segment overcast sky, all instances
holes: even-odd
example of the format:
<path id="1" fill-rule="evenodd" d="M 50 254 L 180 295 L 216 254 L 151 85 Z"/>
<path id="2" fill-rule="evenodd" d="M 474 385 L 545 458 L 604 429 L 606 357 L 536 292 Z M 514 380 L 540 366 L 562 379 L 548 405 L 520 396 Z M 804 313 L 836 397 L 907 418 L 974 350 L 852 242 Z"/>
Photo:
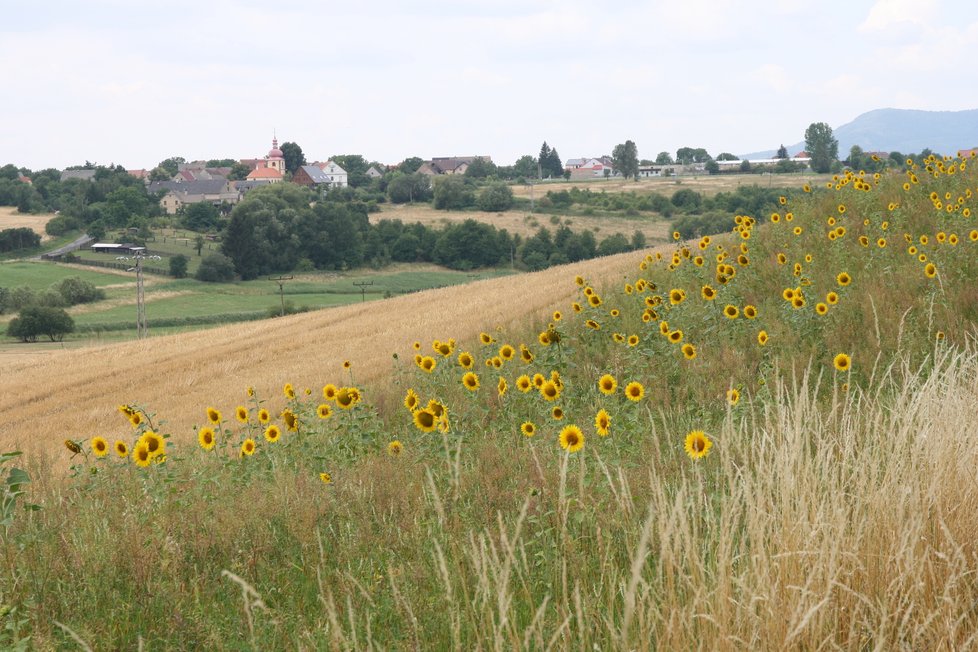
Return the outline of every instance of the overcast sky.
<path id="1" fill-rule="evenodd" d="M 297 141 L 310 161 L 357 152 L 369 159 L 394 164 L 408 157 L 488 154 L 504 165 L 526 153 L 536 154 L 545 139 L 563 158 L 609 154 L 615 144 L 633 139 L 643 159 L 686 146 L 741 153 L 799 142 L 810 122 L 823 121 L 836 128 L 866 111 L 886 107 L 935 110 L 978 109 L 978 89 L 972 69 L 978 38 L 978 3 L 972 0 L 778 1 L 730 0 L 611 1 L 543 0 L 375 0 L 371 2 L 274 2 L 267 0 L 99 0 L 0 1 L 0 160 L 35 169 L 93 162 L 148 169 L 170 155 L 192 159 L 259 157 L 267 152 L 274 129 L 280 141 Z"/>

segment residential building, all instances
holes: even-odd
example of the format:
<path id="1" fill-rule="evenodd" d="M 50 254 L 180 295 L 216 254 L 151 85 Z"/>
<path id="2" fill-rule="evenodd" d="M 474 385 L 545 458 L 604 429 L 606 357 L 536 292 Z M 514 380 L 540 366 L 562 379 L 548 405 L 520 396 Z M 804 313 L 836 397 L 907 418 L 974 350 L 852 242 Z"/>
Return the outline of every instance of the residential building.
<path id="1" fill-rule="evenodd" d="M 472 162 L 478 159 L 491 163 L 491 157 L 487 156 L 467 156 L 463 157 L 437 157 L 423 163 L 416 172 L 432 176 L 439 175 L 445 175 L 464 174 Z"/>
<path id="2" fill-rule="evenodd" d="M 195 181 L 174 181 L 152 182 L 147 187 L 147 191 L 151 194 L 163 191 L 165 193 L 160 200 L 161 206 L 167 214 L 176 214 L 183 205 L 204 202 L 208 202 L 216 206 L 220 206 L 225 203 L 233 205 L 239 201 L 241 195 L 236 187 L 232 183 L 222 179 Z"/>
<path id="3" fill-rule="evenodd" d="M 371 165 L 368 169 L 365 174 L 371 179 L 375 179 L 379 178 L 383 176 L 383 172 L 379 171 L 376 166 Z"/>
<path id="4" fill-rule="evenodd" d="M 75 170 L 66 170 L 61 173 L 60 181 L 64 182 L 69 179 L 80 179 L 90 181 L 94 181 L 96 170 L 92 169 L 77 169 Z"/>

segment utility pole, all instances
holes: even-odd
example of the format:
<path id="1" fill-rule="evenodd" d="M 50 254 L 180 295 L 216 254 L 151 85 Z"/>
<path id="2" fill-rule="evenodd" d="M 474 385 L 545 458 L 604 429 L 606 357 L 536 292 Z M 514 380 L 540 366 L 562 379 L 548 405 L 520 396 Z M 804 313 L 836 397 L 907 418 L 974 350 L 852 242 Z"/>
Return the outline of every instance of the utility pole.
<path id="1" fill-rule="evenodd" d="M 135 265 L 126 271 L 136 271 L 137 301 L 137 338 L 142 339 L 148 336 L 148 328 L 145 307 L 144 282 L 143 271 L 143 259 L 159 260 L 162 258 L 157 255 L 146 255 L 145 250 L 141 252 L 135 252 L 132 257 L 124 256 L 118 257 L 117 260 L 135 260 Z"/>
<path id="2" fill-rule="evenodd" d="M 280 276 L 274 279 L 270 277 L 267 279 L 274 282 L 277 282 L 280 290 L 281 308 L 281 316 L 285 316 L 284 293 L 284 283 L 295 278 L 292 276 L 286 277 Z"/>
<path id="3" fill-rule="evenodd" d="M 352 285 L 359 287 L 361 292 L 361 299 L 363 303 L 365 300 L 365 286 L 370 286 L 374 285 L 374 281 L 366 282 L 358 282 L 354 281 Z"/>

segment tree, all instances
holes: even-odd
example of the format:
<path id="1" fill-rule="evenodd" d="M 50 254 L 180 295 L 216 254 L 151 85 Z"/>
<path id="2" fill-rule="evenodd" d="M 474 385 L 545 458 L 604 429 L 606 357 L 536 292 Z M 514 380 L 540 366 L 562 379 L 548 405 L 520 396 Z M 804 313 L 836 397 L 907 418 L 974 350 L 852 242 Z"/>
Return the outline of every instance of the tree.
<path id="1" fill-rule="evenodd" d="M 495 182 L 484 188 L 478 199 L 477 203 L 479 208 L 484 211 L 496 212 L 508 210 L 512 206 L 513 200 L 513 194 L 511 189 L 507 184 L 500 182 Z"/>
<path id="2" fill-rule="evenodd" d="M 674 160 L 669 152 L 665 151 L 661 151 L 656 157 L 655 162 L 658 165 L 670 165 L 674 164 Z"/>
<path id="3" fill-rule="evenodd" d="M 51 288 L 61 296 L 66 305 L 74 305 L 93 302 L 101 300 L 106 296 L 104 290 L 98 288 L 90 281 L 84 280 L 77 276 L 63 278 L 60 282 L 52 284 Z"/>
<path id="4" fill-rule="evenodd" d="M 206 161 L 205 166 L 208 168 L 220 168 L 225 167 L 229 168 L 236 164 L 237 161 L 234 159 L 211 159 Z"/>
<path id="5" fill-rule="evenodd" d="M 624 178 L 632 177 L 637 179 L 638 169 L 638 157 L 637 148 L 634 142 L 630 140 L 626 140 L 626 142 L 615 146 L 612 152 L 612 159 L 615 170 L 621 174 Z"/>
<path id="6" fill-rule="evenodd" d="M 416 172 L 425 161 L 419 157 L 408 157 L 398 165 L 398 170 L 406 174 L 412 174 Z"/>
<path id="7" fill-rule="evenodd" d="M 168 158 L 160 162 L 157 167 L 158 168 L 163 170 L 167 176 L 167 178 L 171 178 L 179 172 L 179 165 L 186 163 L 186 159 L 182 157 L 177 156 Z"/>
<path id="8" fill-rule="evenodd" d="M 490 176 L 495 176 L 497 170 L 496 165 L 489 160 L 477 156 L 469 165 L 464 172 L 464 177 L 472 179 L 484 179 Z"/>
<path id="9" fill-rule="evenodd" d="M 550 159 L 550 147 L 545 140 L 542 145 L 537 159 L 539 163 L 541 178 L 547 176 L 549 157 Z"/>
<path id="10" fill-rule="evenodd" d="M 734 161 L 739 160 L 739 157 L 727 152 L 722 152 L 717 156 L 715 160 L 720 161 Z"/>
<path id="11" fill-rule="evenodd" d="M 474 204 L 475 196 L 471 187 L 467 185 L 464 179 L 459 176 L 447 176 L 437 178 L 434 187 L 434 209 L 455 210 L 466 208 Z"/>
<path id="12" fill-rule="evenodd" d="M 301 166 L 306 165 L 306 159 L 301 148 L 297 143 L 291 142 L 285 142 L 280 146 L 285 163 L 286 170 L 290 173 L 294 174 L 297 169 Z"/>
<path id="13" fill-rule="evenodd" d="M 775 157 L 777 159 L 785 159 L 789 158 L 788 152 L 786 147 L 782 143 L 776 152 Z"/>
<path id="14" fill-rule="evenodd" d="M 551 149 L 545 140 L 539 154 L 538 161 L 541 177 L 546 178 L 556 178 L 562 176 L 564 171 L 562 162 L 556 149 Z"/>
<path id="15" fill-rule="evenodd" d="M 185 206 L 181 220 L 184 227 L 193 231 L 204 232 L 218 229 L 220 217 L 218 209 L 209 202 L 197 202 Z"/>
<path id="16" fill-rule="evenodd" d="M 704 167 L 706 172 L 711 175 L 719 174 L 720 170 L 720 167 L 716 161 L 717 160 L 710 160 L 706 162 Z"/>
<path id="17" fill-rule="evenodd" d="M 8 336 L 19 338 L 23 342 L 36 342 L 38 335 L 47 335 L 51 341 L 61 341 L 65 335 L 74 331 L 74 321 L 64 309 L 45 306 L 28 306 L 20 311 L 19 315 L 9 322 L 7 332 Z"/>
<path id="18" fill-rule="evenodd" d="M 202 256 L 202 250 L 205 243 L 205 240 L 202 234 L 196 234 L 194 241 L 194 246 L 197 252 L 198 256 Z"/>
<path id="19" fill-rule="evenodd" d="M 811 168 L 818 173 L 825 173 L 830 171 L 832 164 L 838 158 L 838 141 L 834 138 L 832 130 L 827 123 L 820 122 L 809 125 L 805 132 L 805 147 L 810 156 Z"/>
<path id="20" fill-rule="evenodd" d="M 519 178 L 521 177 L 525 179 L 536 178 L 538 173 L 537 160 L 531 155 L 525 155 L 516 160 L 513 166 L 513 173 L 514 177 Z"/>
<path id="21" fill-rule="evenodd" d="M 252 170 L 248 165 L 238 162 L 232 165 L 227 178 L 232 181 L 246 179 Z"/>
<path id="22" fill-rule="evenodd" d="M 170 275 L 178 279 L 187 277 L 187 271 L 189 259 L 184 254 L 179 254 L 169 259 L 169 269 Z"/>
<path id="23" fill-rule="evenodd" d="M 350 187 L 355 188 L 368 185 L 372 179 L 366 173 L 370 166 L 366 160 L 362 155 L 354 154 L 347 155 L 335 155 L 330 159 L 346 171 L 348 175 L 348 183 Z"/>
<path id="24" fill-rule="evenodd" d="M 230 258 L 215 252 L 203 258 L 195 275 L 196 280 L 207 282 L 228 282 L 234 280 L 235 269 L 234 265 Z"/>
<path id="25" fill-rule="evenodd" d="M 704 148 L 696 148 L 684 147 L 677 150 L 676 159 L 676 163 L 684 165 L 689 165 L 693 163 L 704 163 L 712 158 Z"/>

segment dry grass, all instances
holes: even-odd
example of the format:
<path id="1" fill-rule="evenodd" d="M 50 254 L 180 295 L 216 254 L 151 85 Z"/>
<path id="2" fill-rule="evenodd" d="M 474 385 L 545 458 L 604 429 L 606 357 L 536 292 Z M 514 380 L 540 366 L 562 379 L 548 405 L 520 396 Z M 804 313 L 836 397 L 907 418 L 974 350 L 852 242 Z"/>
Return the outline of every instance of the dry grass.
<path id="1" fill-rule="evenodd" d="M 50 238 L 45 231 L 45 226 L 50 219 L 54 217 L 54 214 L 25 214 L 17 212 L 16 207 L 0 207 L 0 230 L 11 228 L 27 227 L 42 236 L 42 241 L 46 240 Z"/>
<path id="2" fill-rule="evenodd" d="M 548 190 L 559 191 L 574 188 L 589 189 L 593 192 L 606 192 L 610 193 L 631 192 L 641 195 L 646 195 L 654 192 L 669 197 L 679 189 L 691 189 L 710 197 L 720 192 L 731 192 L 741 185 L 758 185 L 764 187 L 783 187 L 796 189 L 807 183 L 816 186 L 823 184 L 832 175 L 820 175 L 812 173 L 804 174 L 774 174 L 770 175 L 736 174 L 649 178 L 641 179 L 637 181 L 617 179 L 586 181 L 567 181 L 547 182 L 536 185 L 532 191 L 537 198 L 544 196 Z M 532 188 L 528 185 L 512 185 L 514 196 L 530 198 Z"/>
<path id="3" fill-rule="evenodd" d="M 486 327 L 502 327 L 536 318 L 568 303 L 578 290 L 571 279 L 577 273 L 610 280 L 634 264 L 635 252 L 513 277 L 480 281 L 465 286 L 426 291 L 382 301 L 359 304 L 276 319 L 77 350 L 46 349 L 36 354 L 4 354 L 0 379 L 0 450 L 21 449 L 30 452 L 55 452 L 65 437 L 83 438 L 110 432 L 121 425 L 115 407 L 122 402 L 141 405 L 168 420 L 167 427 L 179 439 L 191 437 L 191 426 L 200 422 L 206 405 L 230 405 L 240 401 L 246 386 L 254 385 L 266 395 L 278 395 L 284 382 L 317 389 L 327 382 L 342 380 L 342 361 L 353 360 L 355 381 L 380 390 L 392 364 L 392 353 L 407 354 L 414 340 L 441 336 L 472 340 Z"/>
<path id="4" fill-rule="evenodd" d="M 428 226 L 441 226 L 458 223 L 471 219 L 493 225 L 499 229 L 505 229 L 512 234 L 519 234 L 525 237 L 534 235 L 542 225 L 552 231 L 558 227 L 550 222 L 550 215 L 530 215 L 522 211 L 509 211 L 498 213 L 475 211 L 460 212 L 437 210 L 426 204 L 413 205 L 384 205 L 378 219 L 399 219 L 406 223 L 420 222 Z M 574 216 L 561 219 L 561 223 L 566 223 L 573 231 L 594 230 L 598 240 L 618 232 L 630 237 L 636 230 L 643 232 L 649 242 L 668 238 L 669 226 L 667 222 L 646 217 L 609 217 Z"/>

